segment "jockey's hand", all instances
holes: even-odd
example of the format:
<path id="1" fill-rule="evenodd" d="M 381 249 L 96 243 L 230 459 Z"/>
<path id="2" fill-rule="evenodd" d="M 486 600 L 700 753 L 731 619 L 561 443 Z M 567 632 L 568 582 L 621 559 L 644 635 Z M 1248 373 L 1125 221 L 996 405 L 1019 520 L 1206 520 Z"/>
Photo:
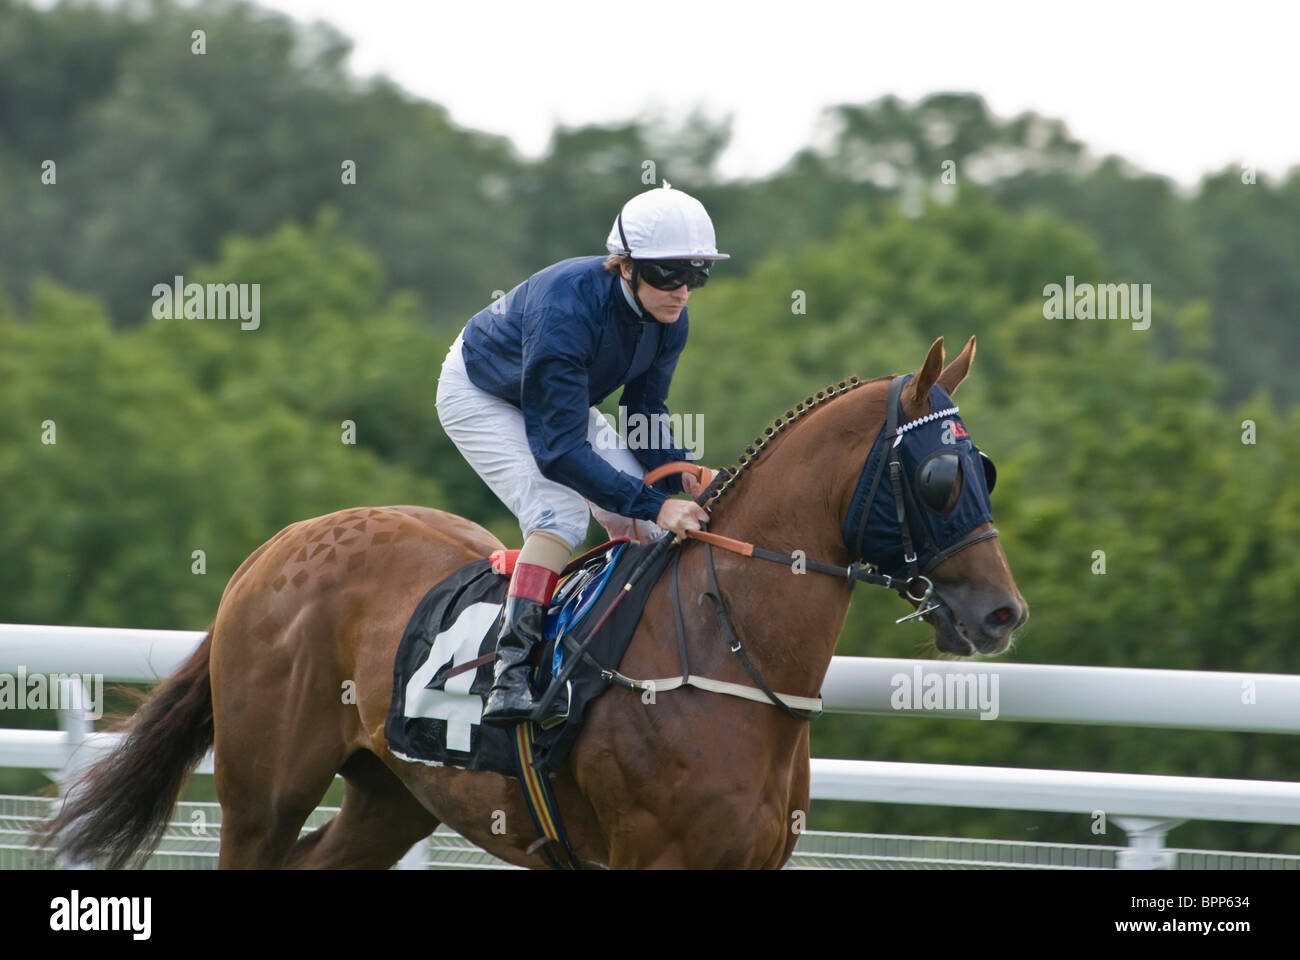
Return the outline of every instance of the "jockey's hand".
<path id="1" fill-rule="evenodd" d="M 705 510 L 693 501 L 674 499 L 668 499 L 663 504 L 656 519 L 656 525 L 684 538 L 686 530 L 701 530 L 707 523 L 710 517 Z"/>

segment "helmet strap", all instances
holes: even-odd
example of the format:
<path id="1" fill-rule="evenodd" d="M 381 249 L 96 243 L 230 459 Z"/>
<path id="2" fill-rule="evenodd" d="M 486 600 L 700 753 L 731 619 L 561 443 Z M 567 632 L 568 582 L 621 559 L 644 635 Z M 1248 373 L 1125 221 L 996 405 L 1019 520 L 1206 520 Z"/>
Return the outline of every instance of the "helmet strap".
<path id="1" fill-rule="evenodd" d="M 640 299 L 638 289 L 639 268 L 636 259 L 632 258 L 630 247 L 626 239 L 622 223 L 622 212 L 621 209 L 617 219 L 617 224 L 625 255 L 632 259 L 630 287 L 634 303 L 641 312 L 639 319 L 643 322 L 653 322 L 653 317 Z"/>

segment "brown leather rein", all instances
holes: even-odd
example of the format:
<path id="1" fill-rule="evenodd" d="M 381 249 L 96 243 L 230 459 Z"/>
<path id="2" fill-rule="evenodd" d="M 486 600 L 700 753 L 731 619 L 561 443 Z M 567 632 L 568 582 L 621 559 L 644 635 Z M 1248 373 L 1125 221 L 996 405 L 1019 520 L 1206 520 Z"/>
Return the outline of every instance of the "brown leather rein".
<path id="1" fill-rule="evenodd" d="M 843 578 L 852 583 L 862 581 L 896 590 L 915 602 L 920 602 L 924 597 L 913 596 L 908 589 L 910 584 L 901 584 L 901 579 L 878 573 L 865 564 L 852 563 L 847 566 L 837 566 L 770 551 L 751 543 L 703 530 L 687 530 L 685 536 L 748 557 L 755 557 L 789 565 L 800 563 L 809 570 Z M 667 476 L 675 474 L 692 474 L 700 480 L 702 490 L 696 501 L 702 505 L 717 475 L 716 471 L 688 462 L 672 462 L 656 468 L 645 475 L 644 484 L 650 485 Z"/>

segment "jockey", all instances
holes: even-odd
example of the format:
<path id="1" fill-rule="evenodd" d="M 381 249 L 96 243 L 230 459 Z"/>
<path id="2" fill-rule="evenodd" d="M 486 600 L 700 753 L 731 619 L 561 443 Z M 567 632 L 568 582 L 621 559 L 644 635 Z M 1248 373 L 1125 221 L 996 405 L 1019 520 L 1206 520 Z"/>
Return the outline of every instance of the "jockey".
<path id="1" fill-rule="evenodd" d="M 518 519 L 525 539 L 508 590 L 491 691 L 482 720 L 505 726 L 528 717 L 533 707 L 526 660 L 542 637 L 545 613 L 555 585 L 574 548 L 585 539 L 591 513 L 612 536 L 633 535 L 636 520 L 649 538 L 703 528 L 709 516 L 696 502 L 669 498 L 679 491 L 698 497 L 699 480 L 679 474 L 647 487 L 640 479 L 646 470 L 691 456 L 673 443 L 665 406 L 671 379 L 689 330 L 686 305 L 692 290 L 706 283 L 712 261 L 729 258 L 717 251 L 713 224 L 700 201 L 665 184 L 629 199 L 615 219 L 605 246 L 611 255 L 570 258 L 541 270 L 472 317 L 452 346 L 441 369 L 436 402 L 440 423 L 470 465 Z M 637 414 L 648 427 L 646 445 L 631 450 L 596 406 L 620 386 L 629 424 Z"/>

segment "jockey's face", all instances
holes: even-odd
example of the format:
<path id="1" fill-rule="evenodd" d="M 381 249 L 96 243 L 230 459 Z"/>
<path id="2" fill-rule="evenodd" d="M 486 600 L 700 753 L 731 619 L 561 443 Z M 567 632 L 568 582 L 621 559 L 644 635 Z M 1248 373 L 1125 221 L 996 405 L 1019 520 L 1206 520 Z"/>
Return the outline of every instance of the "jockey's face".
<path id="1" fill-rule="evenodd" d="M 642 278 L 638 277 L 638 293 L 642 305 L 658 322 L 669 324 L 676 322 L 690 297 L 691 292 L 685 284 L 671 291 L 659 290 L 646 283 Z M 631 267 L 624 265 L 623 276 L 625 283 L 630 283 L 631 275 Z"/>

